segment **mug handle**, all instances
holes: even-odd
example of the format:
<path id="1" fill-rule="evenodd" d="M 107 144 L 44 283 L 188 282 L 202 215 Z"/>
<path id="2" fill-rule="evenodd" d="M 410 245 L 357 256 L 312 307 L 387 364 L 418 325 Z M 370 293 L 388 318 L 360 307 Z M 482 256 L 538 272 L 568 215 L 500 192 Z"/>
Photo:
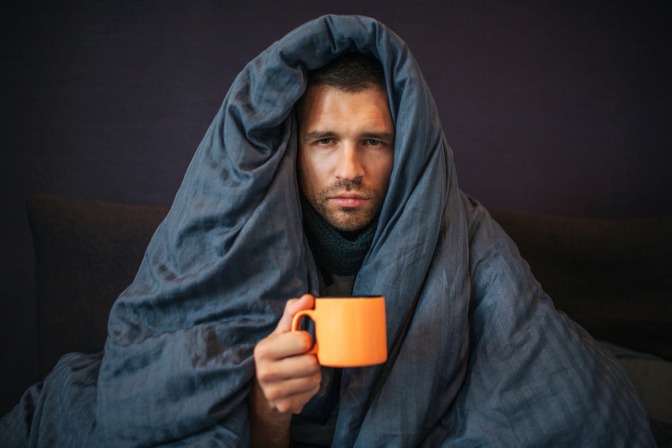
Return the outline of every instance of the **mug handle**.
<path id="1" fill-rule="evenodd" d="M 301 317 L 306 316 L 310 318 L 315 321 L 313 316 L 314 310 L 303 310 L 296 313 L 293 318 L 291 327 L 291 331 L 298 331 L 298 327 L 300 322 Z M 318 348 L 316 340 L 311 349 L 305 354 L 309 354 L 313 355 L 317 354 Z"/>

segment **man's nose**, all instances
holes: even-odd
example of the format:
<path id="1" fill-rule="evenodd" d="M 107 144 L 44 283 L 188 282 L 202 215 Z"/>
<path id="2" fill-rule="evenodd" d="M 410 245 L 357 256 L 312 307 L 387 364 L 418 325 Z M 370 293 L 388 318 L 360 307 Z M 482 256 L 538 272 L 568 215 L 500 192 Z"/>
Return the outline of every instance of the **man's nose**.
<path id="1" fill-rule="evenodd" d="M 360 159 L 360 155 L 355 144 L 348 143 L 343 145 L 340 152 L 336 173 L 337 178 L 352 181 L 360 181 L 364 175 L 364 168 Z"/>

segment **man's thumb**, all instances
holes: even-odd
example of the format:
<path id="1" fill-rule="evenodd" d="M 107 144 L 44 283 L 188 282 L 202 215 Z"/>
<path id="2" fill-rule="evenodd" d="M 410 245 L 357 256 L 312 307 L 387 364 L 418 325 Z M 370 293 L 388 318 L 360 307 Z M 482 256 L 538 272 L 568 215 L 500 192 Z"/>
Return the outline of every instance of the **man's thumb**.
<path id="1" fill-rule="evenodd" d="M 294 315 L 300 311 L 314 308 L 314 297 L 310 294 L 305 294 L 297 299 L 291 299 L 287 301 L 283 314 L 276 328 L 275 333 L 283 333 L 291 331 L 291 326 Z"/>

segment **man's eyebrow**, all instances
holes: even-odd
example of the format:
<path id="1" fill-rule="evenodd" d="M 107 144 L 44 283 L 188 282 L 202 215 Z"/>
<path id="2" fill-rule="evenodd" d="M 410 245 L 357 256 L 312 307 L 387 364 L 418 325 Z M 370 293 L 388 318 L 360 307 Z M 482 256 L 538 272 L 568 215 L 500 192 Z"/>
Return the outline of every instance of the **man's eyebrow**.
<path id="1" fill-rule="evenodd" d="M 361 135 L 362 138 L 369 139 L 375 139 L 385 141 L 393 141 L 395 134 L 390 132 L 366 132 Z M 303 137 L 304 140 L 318 140 L 324 138 L 328 138 L 332 137 L 337 136 L 337 133 L 333 131 L 313 131 L 305 134 Z"/>
<path id="2" fill-rule="evenodd" d="M 336 135 L 336 133 L 332 131 L 313 131 L 305 134 L 303 137 L 304 140 L 318 140 L 324 138 L 332 137 Z"/>
<path id="3" fill-rule="evenodd" d="M 385 132 L 367 132 L 362 135 L 363 138 L 372 139 L 374 139 L 386 141 L 390 141 L 394 140 L 395 133 Z"/>

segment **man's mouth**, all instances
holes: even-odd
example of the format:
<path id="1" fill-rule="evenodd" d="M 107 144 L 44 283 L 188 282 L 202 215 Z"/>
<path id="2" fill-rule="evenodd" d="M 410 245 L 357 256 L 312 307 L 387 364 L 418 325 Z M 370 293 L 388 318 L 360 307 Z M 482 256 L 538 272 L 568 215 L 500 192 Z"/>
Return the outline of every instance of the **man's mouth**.
<path id="1" fill-rule="evenodd" d="M 363 195 L 354 193 L 342 193 L 333 196 L 329 198 L 332 203 L 341 208 L 358 208 L 364 205 L 369 199 Z"/>

